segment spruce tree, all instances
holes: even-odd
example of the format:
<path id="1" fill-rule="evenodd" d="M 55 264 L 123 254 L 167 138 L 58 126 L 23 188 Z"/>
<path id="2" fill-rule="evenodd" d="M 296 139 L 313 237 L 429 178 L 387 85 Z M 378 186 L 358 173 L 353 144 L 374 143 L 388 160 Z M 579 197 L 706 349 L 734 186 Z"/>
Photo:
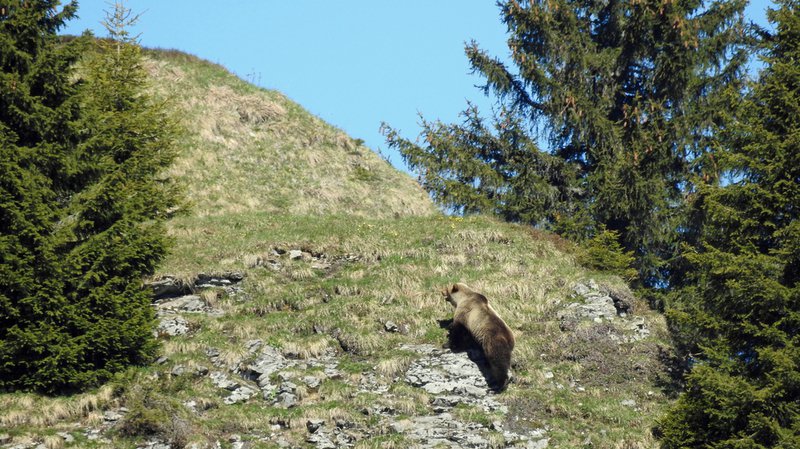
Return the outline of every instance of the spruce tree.
<path id="1" fill-rule="evenodd" d="M 21 291 L 18 276 L 3 277 L 3 333 L 0 337 L 0 389 L 38 390 L 51 393 L 86 388 L 107 379 L 129 365 L 146 363 L 155 355 L 154 316 L 147 292 L 142 289 L 142 277 L 152 273 L 168 248 L 163 223 L 177 199 L 172 184 L 160 176 L 173 157 L 174 128 L 162 107 L 146 95 L 146 78 L 139 46 L 125 31 L 131 20 L 130 13 L 118 2 L 107 21 L 111 39 L 97 41 L 81 60 L 80 89 L 73 89 L 69 98 L 73 113 L 68 123 L 74 134 L 69 136 L 53 135 L 49 146 L 60 144 L 57 170 L 44 165 L 31 168 L 32 178 L 51 188 L 31 202 L 33 209 L 48 214 L 27 247 L 19 251 L 30 257 L 4 257 L 4 269 L 26 273 L 29 290 Z M 20 212 L 4 223 L 3 241 L 13 241 L 26 215 Z M 60 67 L 64 81 L 76 76 L 72 59 Z M 55 30 L 37 31 L 51 41 L 54 49 L 68 48 L 55 44 Z M 12 174 L 23 161 L 8 162 Z"/>
<path id="2" fill-rule="evenodd" d="M 81 136 L 74 125 L 80 114 L 77 85 L 70 80 L 71 67 L 80 57 L 82 41 L 78 40 L 66 45 L 57 44 L 56 32 L 75 14 L 76 5 L 74 1 L 59 10 L 58 0 L 5 1 L 0 7 L 0 172 L 0 388 L 42 388 L 50 381 L 45 378 L 69 376 L 61 370 L 78 356 L 78 351 L 63 330 L 71 322 L 71 312 L 62 293 L 62 273 L 54 235 L 63 216 L 62 204 L 72 194 L 72 187 L 62 174 L 70 170 L 70 159 Z"/>
<path id="3" fill-rule="evenodd" d="M 703 221 L 696 246 L 686 246 L 682 256 L 688 265 L 681 289 L 675 294 L 679 302 L 668 314 L 681 347 L 690 357 L 691 367 L 685 392 L 660 424 L 664 448 L 800 448 L 800 120 L 800 17 L 798 0 L 781 0 L 767 16 L 775 26 L 775 34 L 763 33 L 765 69 L 738 111 L 739 122 L 731 125 L 727 133 L 729 150 L 718 154 L 717 161 L 726 183 L 702 186 L 697 193 L 694 206 Z"/>
<path id="4" fill-rule="evenodd" d="M 721 117 L 716 104 L 720 89 L 737 80 L 745 57 L 740 48 L 744 0 L 722 2 L 651 0 L 638 1 L 576 0 L 508 1 L 499 2 L 509 36 L 510 65 L 488 54 L 472 41 L 465 49 L 474 71 L 486 78 L 485 93 L 495 95 L 502 111 L 493 118 L 494 126 L 487 126 L 468 110 L 464 124 L 447 126 L 424 121 L 421 145 L 403 138 L 393 129 L 386 127 L 389 145 L 398 149 L 435 199 L 450 207 L 495 212 L 509 219 L 547 226 L 575 238 L 589 238 L 603 229 L 618 232 L 625 251 L 633 251 L 641 279 L 650 286 L 663 281 L 662 260 L 672 255 L 682 223 L 682 196 L 690 180 L 691 162 L 707 149 L 707 131 Z M 538 130 L 543 131 L 550 147 L 547 154 L 536 147 Z M 512 136 L 504 135 L 510 121 L 515 132 Z M 528 214 L 514 214 L 513 210 L 525 210 Z"/>

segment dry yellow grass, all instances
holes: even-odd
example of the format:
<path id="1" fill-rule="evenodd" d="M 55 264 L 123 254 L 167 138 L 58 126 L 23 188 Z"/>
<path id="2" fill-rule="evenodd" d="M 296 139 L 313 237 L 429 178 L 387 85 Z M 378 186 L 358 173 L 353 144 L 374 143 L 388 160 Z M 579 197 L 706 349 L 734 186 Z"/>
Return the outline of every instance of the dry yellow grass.
<path id="1" fill-rule="evenodd" d="M 212 216 L 256 210 L 300 214 L 328 214 L 346 210 L 361 216 L 430 215 L 436 211 L 427 196 L 411 178 L 394 170 L 375 153 L 356 143 L 353 139 L 308 113 L 279 93 L 255 88 L 214 65 L 195 61 L 189 64 L 179 58 L 162 58 L 156 53 L 151 55 L 146 65 L 153 80 L 153 91 L 157 97 L 170 98 L 189 131 L 184 139 L 183 151 L 170 169 L 169 174 L 189 184 L 188 195 L 197 216 Z M 214 84 L 208 84 L 209 77 L 214 79 Z"/>

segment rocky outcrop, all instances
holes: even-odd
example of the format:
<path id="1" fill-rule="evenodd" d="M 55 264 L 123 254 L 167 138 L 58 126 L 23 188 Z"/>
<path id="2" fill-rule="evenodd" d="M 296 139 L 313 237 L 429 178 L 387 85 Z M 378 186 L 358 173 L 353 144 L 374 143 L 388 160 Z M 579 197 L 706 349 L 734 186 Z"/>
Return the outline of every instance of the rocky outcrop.
<path id="1" fill-rule="evenodd" d="M 629 342 L 641 340 L 649 336 L 650 332 L 643 317 L 633 315 L 635 298 L 629 290 L 598 283 L 591 279 L 586 282 L 576 283 L 573 288 L 573 302 L 569 303 L 558 312 L 557 316 L 561 324 L 562 331 L 573 329 L 579 321 L 591 321 L 598 324 L 614 322 L 614 327 L 620 332 L 609 332 L 609 338 L 614 341 L 621 342 Z"/>

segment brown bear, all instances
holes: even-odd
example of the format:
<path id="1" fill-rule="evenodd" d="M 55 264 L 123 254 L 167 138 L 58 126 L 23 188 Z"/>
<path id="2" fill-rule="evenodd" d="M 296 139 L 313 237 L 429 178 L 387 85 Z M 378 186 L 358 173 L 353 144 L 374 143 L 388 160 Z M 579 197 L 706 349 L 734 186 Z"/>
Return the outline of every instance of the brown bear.
<path id="1" fill-rule="evenodd" d="M 458 283 L 442 291 L 443 296 L 455 307 L 453 320 L 449 327 L 449 338 L 448 345 L 453 352 L 465 350 L 472 340 L 478 344 L 483 351 L 489 365 L 490 387 L 498 392 L 505 389 L 509 381 L 509 371 L 511 363 L 511 354 L 515 344 L 514 336 L 511 330 L 488 303 L 487 298 L 481 294 L 474 291 L 464 284 Z"/>

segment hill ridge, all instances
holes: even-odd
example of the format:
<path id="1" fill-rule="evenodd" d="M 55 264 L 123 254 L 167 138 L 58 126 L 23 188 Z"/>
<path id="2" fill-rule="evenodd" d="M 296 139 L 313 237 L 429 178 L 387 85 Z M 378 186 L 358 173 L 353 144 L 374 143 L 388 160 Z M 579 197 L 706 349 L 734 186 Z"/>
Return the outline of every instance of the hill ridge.
<path id="1" fill-rule="evenodd" d="M 301 214 L 349 213 L 360 216 L 387 217 L 398 215 L 428 215 L 436 213 L 436 208 L 418 184 L 406 174 L 398 171 L 359 141 L 314 116 L 282 94 L 255 86 L 235 76 L 220 66 L 177 51 L 149 50 L 146 61 L 156 96 L 167 99 L 176 110 L 187 130 L 179 155 L 168 174 L 184 180 L 195 215 L 214 215 L 258 210 L 282 213 Z"/>

